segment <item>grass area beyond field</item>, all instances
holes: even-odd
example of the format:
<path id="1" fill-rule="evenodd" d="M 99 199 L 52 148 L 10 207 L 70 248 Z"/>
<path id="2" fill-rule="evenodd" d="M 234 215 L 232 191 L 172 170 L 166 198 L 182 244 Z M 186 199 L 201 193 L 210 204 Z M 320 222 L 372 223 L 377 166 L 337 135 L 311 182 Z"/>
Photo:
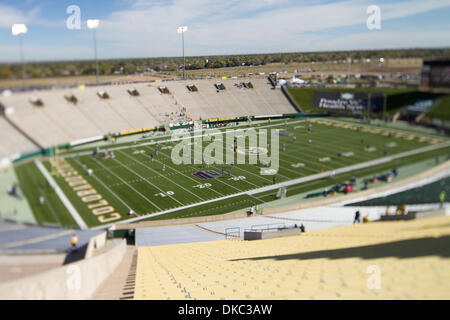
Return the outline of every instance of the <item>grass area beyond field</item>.
<path id="1" fill-rule="evenodd" d="M 15 169 L 18 178 L 20 182 L 19 186 L 23 191 L 30 205 L 36 220 L 40 224 L 52 224 L 68 228 L 76 228 L 77 226 L 74 220 L 67 211 L 63 204 L 33 162 L 29 162 L 18 166 Z M 43 204 L 40 203 L 40 196 L 45 199 Z"/>
<path id="2" fill-rule="evenodd" d="M 427 113 L 427 117 L 431 118 L 432 119 L 439 119 L 443 120 L 450 121 L 450 95 L 446 95 L 438 100 L 434 107 Z"/>
<path id="3" fill-rule="evenodd" d="M 326 113 L 327 111 L 323 109 L 316 108 L 312 106 L 313 98 L 315 92 L 329 92 L 352 93 L 386 93 L 386 109 L 388 114 L 392 116 L 402 108 L 419 100 L 424 99 L 438 99 L 443 96 L 439 94 L 418 91 L 415 89 L 369 88 L 288 88 L 289 93 L 297 104 L 304 112 L 321 113 Z M 439 116 L 449 112 L 443 111 L 446 108 L 436 108 L 435 116 Z M 448 100 L 446 97 L 437 103 L 448 105 Z"/>

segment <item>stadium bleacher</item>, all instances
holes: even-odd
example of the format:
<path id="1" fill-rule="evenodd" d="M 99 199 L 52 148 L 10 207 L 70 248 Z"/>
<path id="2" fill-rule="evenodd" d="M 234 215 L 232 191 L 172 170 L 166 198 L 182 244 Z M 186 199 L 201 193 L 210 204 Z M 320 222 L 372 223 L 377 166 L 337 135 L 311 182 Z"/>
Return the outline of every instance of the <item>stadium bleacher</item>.
<path id="1" fill-rule="evenodd" d="M 130 130 L 131 128 L 129 124 L 113 109 L 112 109 L 95 95 L 95 89 L 77 90 L 77 96 L 79 96 L 79 101 L 76 107 L 80 112 L 104 134 L 112 132 L 118 132 L 122 130 Z M 79 139 L 89 137 L 89 136 L 84 135 L 77 138 Z M 124 94 L 129 95 L 125 91 Z"/>
<path id="2" fill-rule="evenodd" d="M 296 236 L 256 241 L 219 241 L 147 247 L 139 248 L 134 299 L 227 299 L 238 300 L 271 299 L 446 299 L 448 295 L 448 282 L 441 280 L 448 278 L 450 272 L 447 246 L 449 242 L 448 231 L 448 216 L 405 222 L 372 223 L 312 231 Z M 373 266 L 381 268 L 382 272 L 381 288 L 373 288 L 368 285 L 368 279 L 373 273 Z"/>
<path id="3" fill-rule="evenodd" d="M 18 93 L 0 97 L 0 103 L 8 113 L 3 115 L 19 129 L 14 128 L 3 119 L 0 119 L 0 128 L 9 139 L 3 139 L 0 148 L 0 156 L 11 156 L 11 153 L 22 153 L 35 148 L 34 144 L 44 148 L 112 133 L 156 126 L 184 123 L 194 120 L 204 119 L 237 117 L 252 115 L 265 115 L 296 112 L 280 90 L 274 90 L 266 80 L 252 79 L 251 86 L 247 80 L 229 80 L 218 82 L 214 80 L 172 81 L 162 83 L 135 83 L 132 88 L 127 84 L 57 90 L 46 90 L 30 93 Z M 188 86 L 195 89 L 189 91 Z"/>
<path id="4" fill-rule="evenodd" d="M 194 120 L 203 119 L 214 118 L 218 117 L 218 113 L 212 106 L 208 99 L 205 99 L 204 95 L 203 88 L 195 92 L 189 91 L 186 86 L 186 82 L 175 82 L 169 84 L 171 89 L 174 93 L 175 98 L 182 106 L 187 108 L 189 114 Z"/>
<path id="5" fill-rule="evenodd" d="M 159 124 L 157 120 L 153 116 L 143 105 L 141 105 L 135 97 L 129 95 L 126 91 L 126 86 L 110 86 L 106 88 L 110 97 L 108 100 L 102 100 L 102 102 L 106 103 L 114 113 L 115 112 L 120 117 L 127 123 L 127 128 L 131 128 L 133 129 L 140 128 L 144 128 L 154 126 Z"/>
<path id="6" fill-rule="evenodd" d="M 83 137 L 90 137 L 102 134 L 102 132 L 87 118 L 80 111 L 78 103 L 75 105 L 63 97 L 73 94 L 70 92 L 59 92 L 45 91 L 39 94 L 43 99 L 46 102 L 44 107 L 40 111 L 49 119 L 70 136 L 72 141 L 79 138 L 82 131 Z"/>
<path id="7" fill-rule="evenodd" d="M 65 127 L 63 127 L 51 117 L 48 117 L 47 106 L 41 107 L 35 107 L 28 102 L 28 96 L 25 94 L 15 94 L 3 99 L 3 104 L 8 107 L 14 108 L 14 112 L 6 116 L 19 128 L 28 135 L 32 137 L 42 146 L 52 146 L 56 144 L 66 143 L 72 139 Z"/>
<path id="8" fill-rule="evenodd" d="M 142 94 L 136 99 L 150 112 L 157 118 L 160 124 L 168 125 L 171 123 L 180 123 L 190 121 L 190 119 L 184 115 L 179 115 L 182 111 L 182 106 L 176 104 L 176 100 L 169 94 L 164 94 L 160 92 L 157 86 L 146 84 L 138 84 L 135 86 Z"/>

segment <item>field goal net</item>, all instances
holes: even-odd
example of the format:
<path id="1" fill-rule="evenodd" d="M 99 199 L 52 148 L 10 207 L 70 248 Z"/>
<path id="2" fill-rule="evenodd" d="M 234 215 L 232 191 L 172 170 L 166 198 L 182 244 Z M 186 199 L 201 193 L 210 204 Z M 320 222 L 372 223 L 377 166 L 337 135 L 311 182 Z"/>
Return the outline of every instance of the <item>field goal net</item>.
<path id="1" fill-rule="evenodd" d="M 284 187 L 280 187 L 276 195 L 276 198 L 279 199 L 285 198 L 287 194 L 287 187 L 282 186 Z"/>

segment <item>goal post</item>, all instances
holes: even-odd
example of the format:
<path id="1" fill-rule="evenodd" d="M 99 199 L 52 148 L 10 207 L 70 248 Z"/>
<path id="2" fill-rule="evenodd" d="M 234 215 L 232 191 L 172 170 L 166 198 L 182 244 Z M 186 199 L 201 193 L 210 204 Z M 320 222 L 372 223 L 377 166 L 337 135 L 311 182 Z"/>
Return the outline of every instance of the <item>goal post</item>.
<path id="1" fill-rule="evenodd" d="M 50 158 L 52 161 L 53 165 L 51 166 L 51 170 L 50 174 L 53 176 L 59 176 L 59 171 L 60 161 L 59 150 L 57 146 L 55 146 L 50 148 Z"/>
<path id="2" fill-rule="evenodd" d="M 276 196 L 277 199 L 281 199 L 286 197 L 287 192 L 287 188 L 284 186 L 279 188 L 277 193 Z"/>

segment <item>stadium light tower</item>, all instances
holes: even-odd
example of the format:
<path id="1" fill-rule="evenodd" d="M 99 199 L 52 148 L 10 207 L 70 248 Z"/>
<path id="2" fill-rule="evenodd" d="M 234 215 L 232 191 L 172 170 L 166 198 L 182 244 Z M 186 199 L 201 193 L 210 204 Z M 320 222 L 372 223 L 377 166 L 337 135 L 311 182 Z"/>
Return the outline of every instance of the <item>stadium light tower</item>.
<path id="1" fill-rule="evenodd" d="M 184 32 L 185 34 L 188 30 L 188 27 L 186 26 L 185 26 L 178 27 L 177 32 L 177 33 L 182 35 L 182 43 L 183 61 L 183 79 L 185 79 L 186 62 L 185 59 L 184 42 Z"/>
<path id="2" fill-rule="evenodd" d="M 91 19 L 87 20 L 87 26 L 88 28 L 93 30 L 94 48 L 95 57 L 96 65 L 96 82 L 98 85 L 99 79 L 99 70 L 98 66 L 97 49 L 96 33 L 96 29 L 99 27 L 99 23 L 100 21 L 96 19 Z"/>
<path id="3" fill-rule="evenodd" d="M 25 91 L 26 89 L 26 70 L 24 52 L 23 46 L 22 35 L 26 34 L 28 30 L 26 25 L 24 24 L 13 24 L 12 27 L 12 35 L 14 36 L 18 36 L 19 40 L 20 50 L 20 54 L 22 66 L 22 71 L 23 85 Z"/>

